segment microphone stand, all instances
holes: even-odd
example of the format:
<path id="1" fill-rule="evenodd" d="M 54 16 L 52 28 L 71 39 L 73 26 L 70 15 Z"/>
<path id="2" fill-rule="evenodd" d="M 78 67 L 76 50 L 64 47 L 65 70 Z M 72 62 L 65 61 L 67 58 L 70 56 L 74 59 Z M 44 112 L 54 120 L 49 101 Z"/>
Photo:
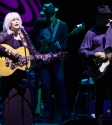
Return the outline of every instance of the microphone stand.
<path id="1" fill-rule="evenodd" d="M 31 76 L 30 78 L 28 74 L 27 77 L 28 75 L 28 82 L 30 86 L 29 87 L 27 86 L 29 88 L 34 88 L 34 97 L 33 95 L 34 99 L 34 109 L 33 107 L 34 110 L 32 114 L 33 114 L 33 125 L 35 125 L 35 111 L 36 103 L 35 105 L 36 101 L 36 88 L 38 88 L 37 84 L 36 86 L 37 80 L 36 81 L 37 76 L 35 75 L 37 75 L 35 70 L 35 66 L 33 67 L 31 67 L 29 74 L 30 72 L 30 77 L 33 70 L 35 74 L 34 80 L 31 81 Z M 29 49 L 31 53 L 34 58 L 35 65 L 37 62 L 37 60 L 35 55 L 33 51 L 33 48 L 28 47 L 30 48 Z M 22 31 L 25 37 L 26 41 L 30 41 L 30 39 L 26 36 L 27 34 L 25 30 L 23 28 Z M 27 63 L 27 56 L 26 59 L 26 70 L 28 70 Z M 27 42 L 28 46 L 31 46 L 31 43 Z M 24 46 L 25 50 L 25 57 L 26 55 L 26 49 Z M 31 82 L 33 82 L 33 84 L 31 87 Z M 31 94 L 31 93 L 30 92 L 30 94 Z"/>
<path id="2" fill-rule="evenodd" d="M 26 59 L 25 61 L 27 62 L 25 62 L 26 66 L 26 72 L 28 70 L 27 61 L 26 48 L 24 44 L 24 42 L 26 42 L 24 37 L 26 34 L 27 33 L 23 32 L 22 28 L 21 30 L 24 35 L 23 37 L 20 33 L 20 36 L 22 43 L 24 47 L 24 51 Z M 22 94 L 22 125 L 24 125 L 24 99 L 23 101 L 24 96 Z M 22 81 L 23 82 L 27 83 L 25 82 L 29 82 L 27 81 L 26 80 L 26 79 L 24 79 L 25 81 L 23 81 L 23 78 Z M 24 89 L 24 84 L 23 87 Z"/>

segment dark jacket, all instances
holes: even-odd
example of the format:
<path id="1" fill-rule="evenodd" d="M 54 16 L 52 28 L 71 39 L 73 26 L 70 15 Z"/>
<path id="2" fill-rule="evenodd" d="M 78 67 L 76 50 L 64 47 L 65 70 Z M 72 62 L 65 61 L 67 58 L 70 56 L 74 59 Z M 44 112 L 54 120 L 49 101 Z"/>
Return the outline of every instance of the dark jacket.
<path id="1" fill-rule="evenodd" d="M 41 18 L 36 20 L 34 25 L 32 29 L 31 28 L 30 37 L 31 39 L 34 46 L 35 46 L 36 50 L 38 50 L 42 44 L 40 43 L 41 33 L 42 35 L 42 30 L 46 28 L 50 25 L 46 20 L 45 18 Z M 61 50 L 63 51 L 64 50 L 65 52 L 67 45 L 67 40 L 68 28 L 66 23 L 60 20 L 60 21 L 56 34 L 54 42 L 55 41 L 59 41 L 62 48 Z M 60 50 L 53 46 L 53 53 L 55 53 L 59 51 L 60 51 Z"/>

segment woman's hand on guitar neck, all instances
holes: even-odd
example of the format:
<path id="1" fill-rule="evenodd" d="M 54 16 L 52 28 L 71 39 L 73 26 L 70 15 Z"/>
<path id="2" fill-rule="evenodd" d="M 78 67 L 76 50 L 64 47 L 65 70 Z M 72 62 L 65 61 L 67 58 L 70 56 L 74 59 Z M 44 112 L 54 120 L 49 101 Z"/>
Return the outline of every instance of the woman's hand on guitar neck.
<path id="1" fill-rule="evenodd" d="M 105 59 L 105 57 L 106 57 L 104 52 L 97 52 L 96 51 L 95 56 L 101 59 Z"/>
<path id="2" fill-rule="evenodd" d="M 45 54 L 43 59 L 41 60 L 43 60 L 45 64 L 49 63 L 51 58 L 50 54 Z"/>

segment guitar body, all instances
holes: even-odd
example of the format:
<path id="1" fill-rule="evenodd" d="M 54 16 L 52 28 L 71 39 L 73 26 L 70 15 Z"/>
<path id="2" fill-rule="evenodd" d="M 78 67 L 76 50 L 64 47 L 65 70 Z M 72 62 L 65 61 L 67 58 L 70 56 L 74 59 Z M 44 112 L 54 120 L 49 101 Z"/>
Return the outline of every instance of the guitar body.
<path id="1" fill-rule="evenodd" d="M 15 70 L 19 69 L 24 71 L 26 69 L 26 65 L 22 66 L 23 67 L 17 66 L 16 68 L 12 69 L 10 67 L 10 63 L 9 66 L 6 66 L 6 62 L 5 64 L 6 60 L 6 58 L 4 57 L 0 57 L 0 75 L 3 76 L 8 76 L 12 74 Z M 21 48 L 15 49 L 19 54 L 23 56 L 26 56 L 27 55 L 28 57 L 30 55 L 29 51 L 26 47 L 26 55 L 25 54 L 25 52 L 24 47 L 19 47 Z M 4 46 L 6 48 L 14 50 L 14 48 L 13 48 L 10 46 L 6 44 L 2 44 L 2 46 Z M 29 60 L 27 63 L 27 67 L 29 68 L 31 63 Z"/>
<path id="2" fill-rule="evenodd" d="M 112 53 L 112 48 L 111 47 L 107 47 L 104 51 L 106 56 L 107 56 L 107 58 L 103 60 L 95 58 L 84 58 L 83 62 L 84 66 L 85 69 L 88 75 L 94 79 L 97 79 L 101 77 L 106 71 L 109 65 L 110 67 L 111 63 Z"/>
<path id="3" fill-rule="evenodd" d="M 2 46 L 6 47 L 5 48 L 17 51 L 20 55 L 16 60 L 13 56 L 9 55 L 11 54 L 6 54 L 4 53 L 0 58 L 0 75 L 3 76 L 7 76 L 11 75 L 14 71 L 18 69 L 21 70 L 25 71 L 27 69 L 25 68 L 30 68 L 31 64 L 31 60 L 43 60 L 46 56 L 47 55 L 49 57 L 49 62 L 50 60 L 50 59 L 59 58 L 64 59 L 70 56 L 68 53 L 69 52 L 61 52 L 61 51 L 57 53 L 53 54 L 42 54 L 35 55 L 35 58 L 32 54 L 31 56 L 28 49 L 23 47 L 19 47 L 18 49 L 15 49 L 10 46 L 6 44 L 2 44 Z"/>

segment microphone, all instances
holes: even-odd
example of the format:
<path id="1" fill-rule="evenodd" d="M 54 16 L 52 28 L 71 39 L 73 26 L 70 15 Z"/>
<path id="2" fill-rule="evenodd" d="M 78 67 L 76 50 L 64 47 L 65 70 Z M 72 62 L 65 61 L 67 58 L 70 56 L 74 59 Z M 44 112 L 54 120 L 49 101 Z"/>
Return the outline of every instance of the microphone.
<path id="1" fill-rule="evenodd" d="M 26 36 L 27 33 L 24 28 L 21 28 L 21 29 L 24 35 L 25 34 Z"/>

